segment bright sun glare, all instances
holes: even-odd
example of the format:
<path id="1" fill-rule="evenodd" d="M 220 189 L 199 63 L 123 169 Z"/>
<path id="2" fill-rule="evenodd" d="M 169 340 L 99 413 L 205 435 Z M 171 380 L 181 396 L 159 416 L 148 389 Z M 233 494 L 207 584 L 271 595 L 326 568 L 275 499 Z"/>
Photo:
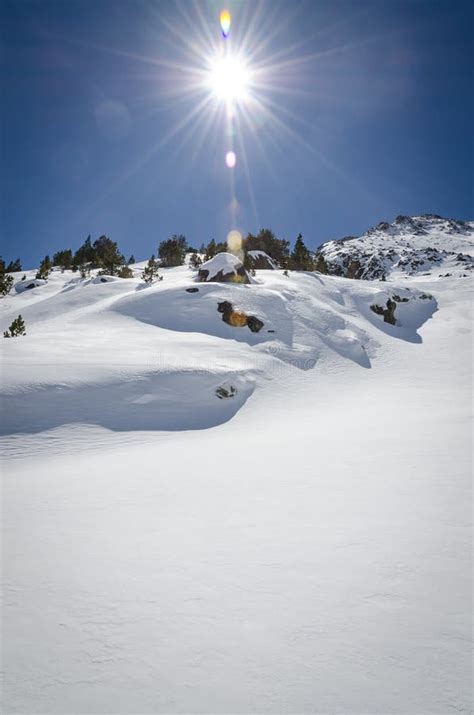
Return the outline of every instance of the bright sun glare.
<path id="1" fill-rule="evenodd" d="M 218 99 L 228 102 L 242 101 L 247 97 L 249 81 L 249 73 L 244 63 L 239 58 L 228 55 L 222 58 L 216 59 L 210 68 L 209 83 L 213 92 Z"/>

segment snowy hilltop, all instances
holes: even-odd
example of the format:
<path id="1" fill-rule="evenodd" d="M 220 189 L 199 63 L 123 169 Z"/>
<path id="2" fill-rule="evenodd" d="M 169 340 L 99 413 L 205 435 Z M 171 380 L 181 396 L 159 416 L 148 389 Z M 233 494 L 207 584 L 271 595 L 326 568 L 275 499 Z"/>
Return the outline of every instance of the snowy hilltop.
<path id="1" fill-rule="evenodd" d="M 317 250 L 316 259 L 320 258 L 324 270 L 333 275 L 359 279 L 383 279 L 403 275 L 430 274 L 441 277 L 447 273 L 464 277 L 474 266 L 473 250 L 474 246 L 474 223 L 443 218 L 437 215 L 428 214 L 412 217 L 399 215 L 392 223 L 382 222 L 358 238 L 351 236 L 326 242 Z"/>

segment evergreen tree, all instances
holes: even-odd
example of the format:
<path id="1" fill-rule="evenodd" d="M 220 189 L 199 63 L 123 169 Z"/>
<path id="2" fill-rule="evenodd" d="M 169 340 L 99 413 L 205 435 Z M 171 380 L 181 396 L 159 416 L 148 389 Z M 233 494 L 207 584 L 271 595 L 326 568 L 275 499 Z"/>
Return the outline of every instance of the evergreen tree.
<path id="1" fill-rule="evenodd" d="M 53 266 L 49 256 L 47 254 L 41 262 L 38 270 L 36 274 L 36 279 L 42 279 L 47 280 L 52 270 Z"/>
<path id="2" fill-rule="evenodd" d="M 303 271 L 310 271 L 314 269 L 314 264 L 312 256 L 309 250 L 304 243 L 304 242 L 300 233 L 296 240 L 295 245 L 290 257 L 289 266 L 292 270 Z"/>
<path id="3" fill-rule="evenodd" d="M 315 270 L 323 274 L 328 274 L 328 266 L 325 258 L 323 254 L 321 253 L 317 253 L 315 259 Z"/>
<path id="4" fill-rule="evenodd" d="M 158 263 L 155 259 L 154 253 L 150 258 L 142 273 L 142 279 L 147 283 L 151 283 L 159 277 L 159 268 Z"/>
<path id="5" fill-rule="evenodd" d="M 289 249 L 289 242 L 282 239 L 278 239 L 270 229 L 261 229 L 257 235 L 248 234 L 244 241 L 243 247 L 246 252 L 252 250 L 258 250 L 263 251 L 276 261 L 283 269 L 288 265 Z"/>
<path id="6" fill-rule="evenodd" d="M 71 268 L 73 260 L 72 251 L 71 249 L 68 249 L 59 251 L 53 255 L 53 265 L 60 267 L 62 272 L 67 269 Z"/>
<path id="7" fill-rule="evenodd" d="M 181 235 L 173 235 L 170 239 L 160 242 L 158 250 L 159 256 L 161 260 L 161 265 L 164 267 L 170 267 L 184 265 L 187 247 L 187 242 L 185 236 Z"/>
<path id="8" fill-rule="evenodd" d="M 190 264 L 194 269 L 198 269 L 201 264 L 202 266 L 202 260 L 198 253 L 192 253 L 191 257 L 190 258 Z"/>
<path id="9" fill-rule="evenodd" d="M 127 264 L 130 265 L 135 264 L 136 261 L 134 255 L 132 254 L 129 258 Z"/>
<path id="10" fill-rule="evenodd" d="M 5 263 L 0 256 L 0 294 L 2 297 L 7 295 L 10 291 L 13 285 L 14 281 L 14 277 L 8 274 L 6 271 Z"/>
<path id="11" fill-rule="evenodd" d="M 129 278 L 133 278 L 133 272 L 131 268 L 127 265 L 121 267 L 117 273 L 118 277 L 126 279 Z"/>
<path id="12" fill-rule="evenodd" d="M 25 323 L 21 315 L 17 315 L 19 316 L 12 322 L 7 331 L 4 331 L 4 338 L 9 338 L 26 335 L 26 328 Z"/>
<path id="13" fill-rule="evenodd" d="M 203 260 L 207 261 L 214 257 L 216 254 L 216 243 L 214 239 L 211 239 L 207 246 L 205 250 L 205 259 Z"/>
<path id="14" fill-rule="evenodd" d="M 219 253 L 228 251 L 228 247 L 226 242 L 222 242 L 216 243 L 214 239 L 211 240 L 205 249 L 205 261 L 209 260 Z"/>
<path id="15" fill-rule="evenodd" d="M 125 265 L 125 257 L 119 252 L 117 243 L 113 241 L 105 235 L 101 235 L 93 244 L 94 255 L 92 261 L 92 266 L 101 268 L 101 274 L 112 275 L 112 276 L 117 274 L 121 266 Z"/>
<path id="16" fill-rule="evenodd" d="M 91 269 L 90 263 L 83 263 L 78 266 L 77 265 L 76 271 L 78 267 L 80 273 L 81 279 L 85 279 L 89 277 L 90 277 L 90 273 Z"/>
<path id="17" fill-rule="evenodd" d="M 20 258 L 18 258 L 14 261 L 10 261 L 10 262 L 6 268 L 6 272 L 8 273 L 21 271 L 22 269 Z"/>
<path id="18" fill-rule="evenodd" d="M 91 242 L 91 236 L 89 235 L 80 248 L 76 252 L 74 255 L 73 264 L 73 271 L 75 265 L 76 269 L 81 265 L 90 263 L 89 264 L 93 265 L 95 258 L 95 252 Z"/>

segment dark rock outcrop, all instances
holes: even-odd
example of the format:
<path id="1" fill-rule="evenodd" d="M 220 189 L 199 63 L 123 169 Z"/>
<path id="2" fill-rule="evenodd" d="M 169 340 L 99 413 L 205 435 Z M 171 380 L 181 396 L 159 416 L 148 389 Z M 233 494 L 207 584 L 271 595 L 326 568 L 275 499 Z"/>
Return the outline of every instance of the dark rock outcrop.
<path id="1" fill-rule="evenodd" d="M 198 281 L 203 282 L 213 282 L 234 283 L 247 284 L 251 282 L 248 274 L 239 258 L 232 254 L 223 252 L 218 254 L 208 261 L 207 261 L 199 268 L 198 275 Z"/>
<path id="2" fill-rule="evenodd" d="M 215 392 L 216 396 L 220 399 L 225 399 L 233 397 L 237 394 L 237 390 L 233 385 L 225 386 L 224 385 L 218 387 Z"/>
<path id="3" fill-rule="evenodd" d="M 223 301 L 218 304 L 217 311 L 222 314 L 222 320 L 233 327 L 243 327 L 247 326 L 252 332 L 256 333 L 260 331 L 264 325 L 263 321 L 255 316 L 248 316 L 243 312 L 234 310 L 233 305 L 228 301 Z"/>
<path id="4" fill-rule="evenodd" d="M 266 253 L 260 250 L 249 250 L 246 255 L 246 265 L 248 265 L 248 268 L 252 270 L 274 270 L 278 268 L 278 264 Z"/>
<path id="5" fill-rule="evenodd" d="M 383 316 L 384 322 L 388 323 L 392 325 L 396 325 L 395 311 L 396 307 L 396 302 L 389 298 L 386 303 L 386 308 L 377 304 L 370 305 L 371 310 L 378 315 Z"/>

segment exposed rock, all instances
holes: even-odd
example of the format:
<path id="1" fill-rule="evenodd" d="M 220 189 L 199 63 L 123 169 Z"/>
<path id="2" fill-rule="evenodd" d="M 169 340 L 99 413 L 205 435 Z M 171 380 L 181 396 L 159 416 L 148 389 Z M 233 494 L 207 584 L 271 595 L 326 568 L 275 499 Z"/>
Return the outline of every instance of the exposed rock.
<path id="1" fill-rule="evenodd" d="M 408 302 L 409 300 L 409 298 L 405 297 L 401 298 L 398 294 L 394 294 L 392 297 L 394 301 L 398 303 L 403 302 Z"/>
<path id="2" fill-rule="evenodd" d="M 189 287 L 191 288 L 186 288 L 186 292 L 191 293 L 195 293 L 199 292 L 199 288 L 195 287 Z"/>
<path id="3" fill-rule="evenodd" d="M 223 252 L 218 254 L 208 261 L 202 264 L 198 272 L 198 280 L 201 282 L 226 282 L 248 284 L 250 280 L 249 276 L 243 265 L 242 261 L 236 256 L 229 253 Z"/>
<path id="4" fill-rule="evenodd" d="M 279 267 L 276 261 L 269 256 L 266 252 L 259 250 L 251 250 L 247 252 L 247 257 L 248 267 L 252 270 L 275 270 Z"/>
<path id="5" fill-rule="evenodd" d="M 29 280 L 22 280 L 16 283 L 14 287 L 16 292 L 19 293 L 39 287 L 47 285 L 47 280 L 43 279 L 34 278 Z"/>
<path id="6" fill-rule="evenodd" d="M 218 387 L 215 392 L 216 396 L 220 399 L 225 399 L 233 397 L 237 394 L 237 390 L 233 385 L 225 386 L 224 385 Z"/>
<path id="7" fill-rule="evenodd" d="M 252 332 L 259 332 L 264 325 L 263 321 L 254 316 L 248 316 L 243 312 L 234 310 L 232 304 L 228 301 L 223 301 L 218 304 L 217 311 L 222 314 L 223 321 L 234 327 L 243 327 L 248 326 Z"/>
<path id="8" fill-rule="evenodd" d="M 243 313 L 238 311 L 231 310 L 223 314 L 223 320 L 228 324 L 234 327 L 244 327 L 248 324 L 248 320 L 247 316 Z"/>
<path id="9" fill-rule="evenodd" d="M 249 328 L 252 332 L 257 333 L 263 328 L 264 324 L 261 320 L 254 316 L 248 316 L 247 320 L 247 324 Z"/>
<path id="10" fill-rule="evenodd" d="M 384 319 L 384 322 L 394 325 L 396 325 L 395 312 L 396 306 L 396 302 L 389 298 L 386 303 L 386 308 L 376 304 L 371 305 L 370 308 L 373 312 L 379 315 L 382 315 Z"/>
<path id="11" fill-rule="evenodd" d="M 218 303 L 218 309 L 217 307 L 218 312 L 222 313 L 226 313 L 227 312 L 232 311 L 232 304 L 228 301 L 223 301 Z"/>

